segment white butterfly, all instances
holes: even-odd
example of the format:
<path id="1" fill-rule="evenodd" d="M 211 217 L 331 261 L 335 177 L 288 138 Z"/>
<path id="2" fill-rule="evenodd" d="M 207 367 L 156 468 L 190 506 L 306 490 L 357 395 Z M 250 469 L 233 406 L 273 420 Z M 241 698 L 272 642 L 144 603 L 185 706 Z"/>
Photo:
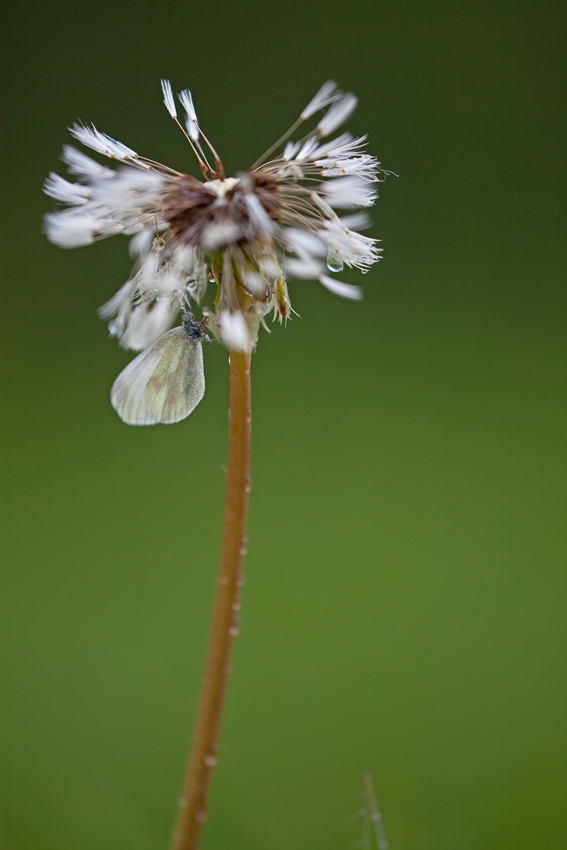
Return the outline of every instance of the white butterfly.
<path id="1" fill-rule="evenodd" d="M 136 425 L 167 424 L 177 422 L 188 416 L 203 397 L 205 388 L 202 347 L 202 339 L 206 337 L 201 324 L 194 322 L 192 314 L 184 313 L 182 325 L 167 332 L 132 361 L 120 374 L 114 383 L 111 392 L 111 404 L 126 424 Z"/>

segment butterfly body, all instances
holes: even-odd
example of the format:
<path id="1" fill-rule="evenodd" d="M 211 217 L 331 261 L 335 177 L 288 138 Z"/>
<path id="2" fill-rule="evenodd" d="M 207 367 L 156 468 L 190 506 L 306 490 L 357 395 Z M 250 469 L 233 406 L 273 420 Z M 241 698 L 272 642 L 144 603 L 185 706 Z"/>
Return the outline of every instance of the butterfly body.
<path id="1" fill-rule="evenodd" d="M 184 314 L 183 325 L 167 332 L 132 361 L 120 374 L 114 383 L 111 392 L 111 404 L 125 423 L 134 425 L 169 424 L 177 422 L 189 415 L 203 397 L 205 388 L 202 347 L 202 339 L 206 338 L 201 324 L 194 322 L 191 314 Z"/>

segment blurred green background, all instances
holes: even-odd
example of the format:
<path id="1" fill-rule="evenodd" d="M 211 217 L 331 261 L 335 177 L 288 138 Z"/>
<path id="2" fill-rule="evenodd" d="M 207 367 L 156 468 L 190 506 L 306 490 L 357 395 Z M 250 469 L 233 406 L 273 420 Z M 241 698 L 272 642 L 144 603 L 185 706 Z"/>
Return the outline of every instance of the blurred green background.
<path id="1" fill-rule="evenodd" d="M 130 357 L 110 341 L 95 311 L 125 280 L 130 268 L 125 239 L 67 252 L 51 247 L 40 232 L 42 214 L 53 206 L 39 189 L 49 170 L 65 171 L 58 159 L 70 123 L 80 117 L 151 158 L 194 171 L 189 151 L 161 103 L 160 76 L 192 88 L 199 116 L 230 172 L 245 168 L 289 125 L 324 80 L 331 77 L 361 97 L 350 131 L 369 134 L 370 150 L 399 175 L 382 185 L 372 233 L 383 240 L 384 261 L 364 279 L 365 302 L 347 304 L 311 282 L 291 283 L 292 304 L 302 317 L 262 335 L 253 364 L 253 478 L 242 621 L 204 850 L 348 850 L 360 839 L 361 772 L 372 770 L 392 850 L 558 850 L 565 846 L 565 617 L 566 577 L 565 106 L 565 6 L 558 2 L 300 2 L 113 3 L 52 2 L 11 5 L 5 20 L 3 331 L 5 363 L 4 847 L 8 850 L 158 850 L 167 847 L 190 736 L 210 619 L 220 530 L 227 429 L 228 358 L 219 345 L 206 349 L 207 396 L 192 416 L 177 426 L 134 429 L 121 424 L 108 402 L 109 386 Z"/>

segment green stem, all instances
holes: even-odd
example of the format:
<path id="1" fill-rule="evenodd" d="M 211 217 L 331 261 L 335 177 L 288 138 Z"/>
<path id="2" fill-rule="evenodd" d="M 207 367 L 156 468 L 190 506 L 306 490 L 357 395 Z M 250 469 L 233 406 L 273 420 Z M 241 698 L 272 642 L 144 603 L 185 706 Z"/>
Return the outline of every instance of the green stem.
<path id="1" fill-rule="evenodd" d="M 238 631 L 239 590 L 242 583 L 241 570 L 246 547 L 245 531 L 250 480 L 249 476 L 251 411 L 250 406 L 250 364 L 252 349 L 252 345 L 244 352 L 230 352 L 230 410 L 228 464 L 226 476 L 226 494 L 219 569 L 212 625 L 200 700 L 184 787 L 179 803 L 179 812 L 171 850 L 197 850 L 202 828 L 206 818 L 207 802 L 213 770 L 217 762 L 218 740 L 229 672 L 233 641 Z"/>

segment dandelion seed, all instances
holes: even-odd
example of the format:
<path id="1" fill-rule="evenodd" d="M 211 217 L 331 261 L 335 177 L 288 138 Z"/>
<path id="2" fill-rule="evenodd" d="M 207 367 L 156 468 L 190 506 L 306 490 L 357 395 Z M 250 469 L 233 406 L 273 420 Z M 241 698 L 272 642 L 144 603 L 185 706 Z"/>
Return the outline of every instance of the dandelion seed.
<path id="1" fill-rule="evenodd" d="M 356 108 L 359 100 L 352 94 L 347 94 L 334 104 L 320 121 L 317 126 L 320 136 L 325 137 L 331 134 L 349 118 Z"/>
<path id="2" fill-rule="evenodd" d="M 328 80 L 321 88 L 304 109 L 300 116 L 302 120 L 306 120 L 318 111 L 335 101 L 340 95 L 337 85 L 334 81 Z"/>
<path id="3" fill-rule="evenodd" d="M 167 80 L 162 79 L 161 81 L 164 103 L 166 107 L 172 118 L 177 118 L 177 113 L 174 99 L 172 90 L 171 83 Z"/>
<path id="4" fill-rule="evenodd" d="M 187 114 L 187 130 L 191 138 L 195 141 L 199 138 L 199 131 L 196 113 L 193 103 L 193 99 L 190 90 L 186 89 L 179 94 L 179 99 L 183 106 Z"/>

